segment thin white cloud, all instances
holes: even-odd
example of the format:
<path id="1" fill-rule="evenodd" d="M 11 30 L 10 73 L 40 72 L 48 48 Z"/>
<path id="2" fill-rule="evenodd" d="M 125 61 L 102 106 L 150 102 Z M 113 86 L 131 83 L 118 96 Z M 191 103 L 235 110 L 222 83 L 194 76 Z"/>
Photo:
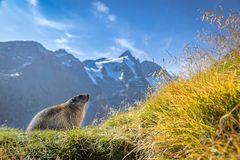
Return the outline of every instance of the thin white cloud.
<path id="1" fill-rule="evenodd" d="M 68 32 L 66 32 L 65 35 L 69 38 L 73 37 L 71 36 L 73 35 Z"/>
<path id="2" fill-rule="evenodd" d="M 38 5 L 38 0 L 27 0 L 29 4 L 35 7 Z"/>
<path id="3" fill-rule="evenodd" d="M 55 39 L 54 42 L 55 42 L 57 46 L 67 46 L 67 44 L 72 37 L 72 34 L 68 33 L 70 32 L 65 32 L 67 33 L 63 33 L 65 34 L 63 35 L 59 38 Z"/>
<path id="4" fill-rule="evenodd" d="M 148 46 L 149 42 L 151 38 L 151 36 L 147 34 L 145 36 L 144 34 L 143 40 L 143 44 L 146 46 Z"/>
<path id="5" fill-rule="evenodd" d="M 61 44 L 69 42 L 68 41 L 68 39 L 63 37 L 57 39 L 54 41 L 58 44 Z"/>
<path id="6" fill-rule="evenodd" d="M 63 23 L 51 20 L 50 20 L 46 18 L 40 14 L 39 13 L 35 13 L 34 19 L 36 23 L 36 24 L 47 27 L 59 30 L 66 30 L 67 28 L 68 27 L 64 24 Z"/>
<path id="7" fill-rule="evenodd" d="M 127 49 L 122 48 L 118 46 L 112 45 L 114 46 L 111 46 L 105 49 L 107 50 L 100 52 L 96 52 L 94 53 L 95 57 L 102 57 L 111 58 L 115 58 L 117 57 Z"/>
<path id="8" fill-rule="evenodd" d="M 64 32 L 64 36 L 61 36 L 61 37 L 54 40 L 56 47 L 60 48 L 65 49 L 78 57 L 82 57 L 83 56 L 83 52 L 79 51 L 81 50 L 76 49 L 69 44 L 70 43 L 70 39 L 73 38 L 73 35 L 66 31 L 73 27 L 68 24 L 69 25 L 65 25 L 67 24 L 59 21 L 51 20 L 46 17 L 40 12 L 38 4 L 38 0 L 28 0 L 28 1 L 31 5 L 31 9 L 34 21 L 37 25 L 44 27 L 46 27 L 61 31 L 62 32 Z"/>
<path id="9" fill-rule="evenodd" d="M 112 22 L 114 22 L 116 20 L 116 16 L 112 14 L 109 14 L 108 16 L 108 20 Z"/>
<path id="10" fill-rule="evenodd" d="M 117 16 L 110 12 L 110 11 L 109 7 L 102 2 L 98 1 L 96 1 L 92 3 L 93 9 L 94 14 L 99 17 L 101 17 L 111 22 L 112 22 L 116 21 L 117 17 Z"/>
<path id="11" fill-rule="evenodd" d="M 162 49 L 164 51 L 168 49 L 172 43 L 173 39 L 173 37 L 171 36 L 169 36 L 165 38 L 164 41 L 165 43 Z"/>
<path id="12" fill-rule="evenodd" d="M 0 20 L 1 31 L 8 30 L 10 27 L 12 31 L 17 28 L 19 28 L 24 24 L 26 25 L 26 22 L 30 24 L 28 25 L 23 28 L 24 29 L 29 27 L 29 25 L 32 25 L 32 16 L 28 13 L 22 9 L 20 8 L 11 1 L 1 1 L 2 3 L 0 7 L 0 16 L 1 22 Z M 2 35 L 4 32 L 0 34 Z M 19 18 L 20 17 L 22 18 Z"/>
<path id="13" fill-rule="evenodd" d="M 53 29 L 60 30 L 62 31 L 67 29 L 68 27 L 68 26 L 61 22 L 57 21 L 51 20 L 47 18 L 39 11 L 38 0 L 27 0 L 28 2 L 31 6 L 32 15 L 35 23 L 38 25 L 45 27 L 48 27 Z"/>
<path id="14" fill-rule="evenodd" d="M 147 53 L 140 49 L 135 46 L 134 42 L 131 41 L 127 39 L 123 38 L 117 38 L 116 37 L 115 42 L 116 45 L 125 49 L 129 49 L 131 51 L 139 58 L 148 58 L 148 57 Z"/>
<path id="15" fill-rule="evenodd" d="M 50 19 L 40 11 L 40 3 L 31 2 L 27 0 L 25 0 L 27 3 L 27 5 L 22 6 L 18 4 L 16 0 L 0 0 L 0 27 L 1 25 L 0 32 L 0 41 L 26 40 L 36 41 L 41 43 L 47 48 L 51 50 L 55 50 L 61 48 L 65 49 L 74 55 L 79 58 L 83 58 L 87 55 L 91 55 L 86 48 L 83 52 L 75 43 L 77 38 L 79 43 L 79 39 L 83 37 L 87 37 L 89 35 L 75 35 L 71 33 L 74 28 L 70 20 L 70 26 L 66 21 L 52 20 Z M 88 54 L 83 55 L 87 52 Z"/>
<path id="16" fill-rule="evenodd" d="M 99 1 L 95 1 L 97 2 L 93 2 L 92 4 L 97 11 L 99 12 L 108 14 L 109 12 L 109 8 L 103 3 Z"/>
<path id="17" fill-rule="evenodd" d="M 115 38 L 115 43 L 118 45 L 123 46 L 121 47 L 132 48 L 134 46 L 133 42 L 130 42 L 129 40 L 122 38 L 117 38 L 116 40 Z"/>

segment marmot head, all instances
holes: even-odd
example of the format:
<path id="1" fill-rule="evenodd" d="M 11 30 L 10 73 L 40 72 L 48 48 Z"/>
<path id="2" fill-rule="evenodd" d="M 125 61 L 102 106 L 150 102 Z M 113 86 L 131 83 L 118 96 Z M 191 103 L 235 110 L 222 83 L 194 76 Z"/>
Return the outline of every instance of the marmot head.
<path id="1" fill-rule="evenodd" d="M 80 94 L 80 95 L 73 97 L 69 100 L 70 105 L 74 107 L 84 106 L 85 104 L 86 103 L 87 103 L 89 99 L 89 95 L 87 94 Z"/>

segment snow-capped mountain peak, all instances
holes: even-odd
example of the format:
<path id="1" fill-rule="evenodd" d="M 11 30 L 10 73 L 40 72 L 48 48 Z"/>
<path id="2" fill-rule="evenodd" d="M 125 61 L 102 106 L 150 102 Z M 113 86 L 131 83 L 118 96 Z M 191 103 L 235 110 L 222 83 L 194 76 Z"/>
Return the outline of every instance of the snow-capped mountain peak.
<path id="1" fill-rule="evenodd" d="M 95 60 L 87 60 L 83 62 L 84 65 L 86 70 L 87 70 L 89 76 L 95 84 L 100 80 L 112 79 L 112 80 L 120 82 L 121 81 L 124 79 L 124 73 L 129 72 L 130 72 L 134 75 L 132 76 L 138 76 L 136 72 L 136 68 L 135 67 L 137 62 L 136 60 L 129 51 L 127 51 L 117 58 L 109 59 L 105 58 L 101 58 L 94 61 Z"/>
<path id="2" fill-rule="evenodd" d="M 131 59 L 135 59 L 135 57 L 133 57 L 133 56 L 129 50 L 127 50 L 119 56 L 119 58 L 123 57 L 127 57 Z"/>
<path id="3" fill-rule="evenodd" d="M 109 83 L 107 84 L 114 83 L 123 83 L 128 86 L 128 83 L 141 83 L 141 85 L 150 86 L 152 86 L 162 82 L 165 82 L 165 77 L 160 76 L 160 77 L 156 74 L 162 70 L 162 67 L 153 62 L 148 61 L 144 61 L 141 63 L 133 56 L 129 50 L 127 50 L 119 56 L 120 57 L 110 59 L 106 58 L 102 58 L 95 60 L 87 60 L 83 62 L 85 68 L 89 76 L 89 77 L 95 85 L 99 85 L 105 83 Z M 167 71 L 163 71 L 166 72 L 168 75 Z"/>

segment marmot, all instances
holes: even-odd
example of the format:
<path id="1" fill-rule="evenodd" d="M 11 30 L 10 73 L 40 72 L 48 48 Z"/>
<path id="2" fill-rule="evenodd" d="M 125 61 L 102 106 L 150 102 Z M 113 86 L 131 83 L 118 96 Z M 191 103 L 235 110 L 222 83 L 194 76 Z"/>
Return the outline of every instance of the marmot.
<path id="1" fill-rule="evenodd" d="M 89 95 L 85 94 L 82 94 L 77 96 L 73 97 L 64 103 L 53 106 L 46 108 L 35 115 L 35 116 L 31 121 L 28 127 L 27 126 L 27 131 L 30 131 L 38 129 L 39 130 L 44 130 L 48 129 L 53 130 L 64 130 L 71 129 L 77 127 L 79 127 L 82 121 L 84 114 L 84 107 L 86 103 L 87 103 L 89 99 Z"/>

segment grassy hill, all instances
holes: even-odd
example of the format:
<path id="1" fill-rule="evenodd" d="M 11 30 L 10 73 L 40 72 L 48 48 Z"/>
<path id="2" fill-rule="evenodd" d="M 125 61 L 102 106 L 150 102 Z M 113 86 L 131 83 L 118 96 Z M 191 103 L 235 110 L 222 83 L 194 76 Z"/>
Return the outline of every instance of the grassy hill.
<path id="1" fill-rule="evenodd" d="M 55 131 L 45 131 L 43 132 L 37 131 L 30 133 L 26 133 L 22 131 L 11 129 L 0 129 L 0 159 L 66 159 L 96 160 L 109 159 L 119 160 L 125 158 L 126 159 L 133 159 L 138 156 L 136 152 L 129 153 L 129 151 L 133 150 L 135 147 L 134 139 L 132 142 L 130 137 L 124 135 L 121 137 L 114 137 L 115 133 L 111 133 L 111 131 L 104 130 L 99 128 L 89 128 L 85 129 L 77 129 L 65 132 Z"/>
<path id="2" fill-rule="evenodd" d="M 211 67 L 187 79 L 180 78 L 164 86 L 158 91 L 149 95 L 146 100 L 140 103 L 132 110 L 125 113 L 120 113 L 111 117 L 101 125 L 72 130 L 66 132 L 56 131 L 36 131 L 28 133 L 19 130 L 4 128 L 0 129 L 0 159 L 83 159 L 94 159 L 98 160 L 107 159 L 160 159 L 240 159 L 240 68 L 240 49 L 238 48 Z"/>
<path id="3" fill-rule="evenodd" d="M 137 109 L 130 113 L 121 114 L 106 121 L 104 125 L 109 126 L 115 126 L 124 125 L 128 127 L 132 124 L 130 128 L 135 129 L 138 136 L 139 149 L 143 150 L 144 156 L 148 158 L 165 159 L 240 159 L 240 69 L 240 50 L 238 48 L 214 65 L 189 79 L 180 79 L 170 83 L 157 92 L 149 96 L 146 101 L 139 105 Z"/>

